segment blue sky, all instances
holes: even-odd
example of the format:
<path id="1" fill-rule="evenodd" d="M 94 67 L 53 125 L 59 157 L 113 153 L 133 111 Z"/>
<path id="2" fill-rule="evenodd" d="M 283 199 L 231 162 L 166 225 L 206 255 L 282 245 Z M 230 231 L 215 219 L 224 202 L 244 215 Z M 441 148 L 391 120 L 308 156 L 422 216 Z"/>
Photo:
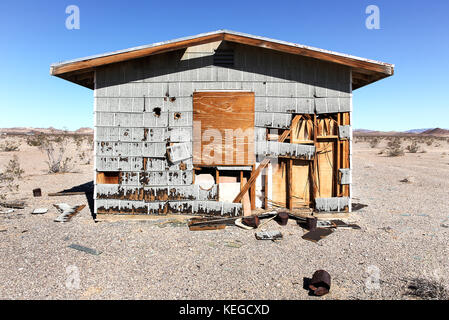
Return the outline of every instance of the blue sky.
<path id="1" fill-rule="evenodd" d="M 228 29 L 332 50 L 395 64 L 395 75 L 354 91 L 354 127 L 381 130 L 405 130 L 413 128 L 449 127 L 449 103 L 446 95 L 449 90 L 449 1 L 354 1 L 300 1 L 202 1 L 84 1 L 79 0 L 61 1 L 4 1 L 0 2 L 0 30 L 1 40 L 0 61 L 2 73 L 0 80 L 0 127 L 22 126 L 68 128 L 93 127 L 93 91 L 49 75 L 49 67 L 52 63 L 220 29 Z M 365 8 L 372 4 L 380 8 L 380 30 L 370 30 L 365 27 Z M 67 15 L 64 11 L 68 5 L 77 5 L 80 10 L 80 30 L 69 30 L 64 26 Z"/>

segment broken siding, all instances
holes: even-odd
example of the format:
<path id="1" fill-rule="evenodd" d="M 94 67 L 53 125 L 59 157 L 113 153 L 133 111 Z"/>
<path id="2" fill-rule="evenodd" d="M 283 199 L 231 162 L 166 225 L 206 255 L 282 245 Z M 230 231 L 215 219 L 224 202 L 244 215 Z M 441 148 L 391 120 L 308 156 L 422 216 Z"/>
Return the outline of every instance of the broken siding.
<path id="1" fill-rule="evenodd" d="M 120 182 L 124 187 L 172 186 L 176 188 L 192 185 L 192 157 L 182 160 L 184 172 L 178 163 L 170 163 L 166 158 L 166 150 L 170 143 L 188 142 L 191 154 L 193 108 L 192 95 L 194 91 L 209 90 L 242 90 L 255 92 L 255 141 L 266 141 L 266 128 L 286 129 L 290 127 L 293 113 L 337 112 L 350 110 L 350 71 L 348 67 L 300 56 L 295 56 L 270 50 L 235 44 L 234 50 L 234 67 L 213 66 L 213 51 L 220 47 L 219 42 L 110 65 L 98 68 L 95 77 L 94 103 L 95 119 L 95 153 L 96 171 L 122 171 Z M 310 150 L 297 150 L 302 147 L 281 146 L 270 143 L 261 147 L 271 153 L 279 148 L 279 154 L 294 154 L 309 157 Z M 168 210 L 167 206 L 155 203 L 154 208 L 148 205 L 148 212 Z M 123 203 L 123 209 L 140 212 L 142 208 Z M 205 212 L 203 204 L 197 204 L 185 208 Z M 215 211 L 227 212 L 228 203 Z M 176 211 L 181 207 L 170 207 Z M 228 210 L 238 210 L 234 207 Z"/>

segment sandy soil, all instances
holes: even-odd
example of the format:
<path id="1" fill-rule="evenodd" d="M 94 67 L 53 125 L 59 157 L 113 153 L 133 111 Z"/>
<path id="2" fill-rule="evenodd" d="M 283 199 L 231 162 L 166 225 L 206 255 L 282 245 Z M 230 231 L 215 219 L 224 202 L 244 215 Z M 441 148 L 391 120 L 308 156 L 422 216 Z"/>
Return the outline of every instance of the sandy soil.
<path id="1" fill-rule="evenodd" d="M 254 232 L 232 227 L 217 231 L 191 232 L 186 226 L 172 218 L 159 217 L 143 221 L 112 221 L 94 222 L 87 206 L 67 224 L 52 221 L 58 214 L 52 204 L 64 202 L 72 205 L 88 203 L 85 196 L 48 197 L 46 193 L 55 192 L 91 181 L 93 176 L 92 165 L 75 164 L 74 172 L 63 174 L 46 174 L 45 156 L 37 148 L 22 144 L 18 152 L 0 152 L 0 169 L 16 154 L 25 173 L 18 193 L 6 195 L 8 200 L 26 199 L 27 208 L 0 215 L 0 299 L 411 299 L 405 295 L 407 284 L 406 279 L 419 276 L 449 278 L 449 252 L 447 244 L 449 237 L 449 143 L 443 141 L 439 147 L 422 145 L 426 153 L 407 153 L 401 157 L 392 158 L 377 154 L 383 145 L 373 148 L 364 142 L 354 143 L 353 202 L 365 204 L 369 206 L 353 213 L 348 220 L 361 226 L 361 230 L 339 229 L 317 244 L 301 239 L 304 232 L 292 219 L 285 228 L 272 221 L 265 229 L 282 231 L 284 239 L 278 242 L 255 240 Z M 303 280 L 318 269 L 326 269 L 332 276 L 331 292 L 321 298 L 310 296 L 303 286 Z M 78 244 L 102 252 L 95 255 L 70 248 L 70 244 Z M 44 215 L 31 215 L 31 211 L 38 207 L 45 207 L 50 210 Z M 43 196 L 39 198 L 32 197 L 32 188 L 42 188 Z M 73 157 L 80 149 L 72 146 L 70 151 Z M 379 285 L 372 281 L 377 274 L 380 280 Z M 412 183 L 399 182 L 409 176 Z"/>

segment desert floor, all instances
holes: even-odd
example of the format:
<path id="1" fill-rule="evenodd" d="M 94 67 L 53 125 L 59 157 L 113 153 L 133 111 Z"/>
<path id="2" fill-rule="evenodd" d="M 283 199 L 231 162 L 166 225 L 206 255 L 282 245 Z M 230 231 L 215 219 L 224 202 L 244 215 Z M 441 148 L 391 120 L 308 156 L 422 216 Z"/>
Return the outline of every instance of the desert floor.
<path id="1" fill-rule="evenodd" d="M 367 142 L 354 143 L 353 202 L 369 205 L 351 214 L 348 221 L 357 223 L 361 230 L 339 229 L 316 244 L 300 238 L 305 233 L 292 219 L 284 228 L 271 220 L 265 229 L 282 231 L 284 239 L 277 242 L 255 240 L 254 231 L 230 227 L 216 231 L 190 231 L 179 219 L 159 217 L 142 221 L 94 221 L 89 210 L 86 197 L 82 195 L 58 197 L 49 197 L 46 193 L 55 192 L 88 182 L 93 180 L 93 164 L 82 164 L 75 154 L 80 148 L 71 147 L 72 157 L 78 161 L 71 173 L 47 175 L 46 156 L 35 147 L 22 143 L 19 151 L 0 152 L 0 169 L 16 154 L 25 173 L 18 192 L 7 194 L 7 200 L 25 199 L 27 205 L 25 209 L 17 209 L 11 213 L 0 213 L 0 299 L 414 299 L 407 295 L 407 280 L 416 277 L 449 280 L 449 200 L 449 144 L 444 140 L 437 146 L 422 145 L 427 153 L 407 153 L 397 158 L 378 154 L 384 143 L 372 149 Z M 322 297 L 309 296 L 303 285 L 303 279 L 311 276 L 316 269 L 326 269 L 332 276 L 331 293 Z M 87 207 L 65 224 L 52 221 L 58 214 L 53 205 L 63 202 L 73 205 L 85 203 Z M 91 254 L 70 248 L 71 243 L 96 249 L 100 254 Z M 31 210 L 40 207 L 49 208 L 48 213 L 41 215 L 32 215 Z M 42 188 L 43 197 L 32 197 L 32 189 Z M 409 176 L 410 183 L 399 182 Z"/>

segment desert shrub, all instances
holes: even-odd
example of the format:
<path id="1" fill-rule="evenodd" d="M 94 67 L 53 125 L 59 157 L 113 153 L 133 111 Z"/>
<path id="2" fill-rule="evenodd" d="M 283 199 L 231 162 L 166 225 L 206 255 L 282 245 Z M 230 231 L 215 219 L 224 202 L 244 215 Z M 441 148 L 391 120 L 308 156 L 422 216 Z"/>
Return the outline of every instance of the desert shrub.
<path id="1" fill-rule="evenodd" d="M 391 141 L 388 142 L 387 147 L 385 151 L 387 155 L 387 156 L 392 157 L 400 156 L 404 155 L 404 150 L 403 150 L 401 142 L 399 138 L 396 138 Z"/>
<path id="2" fill-rule="evenodd" d="M 29 146 L 33 146 L 38 147 L 42 146 L 42 144 L 46 142 L 47 138 L 44 134 L 37 134 L 39 135 L 30 136 L 26 138 L 26 141 Z"/>
<path id="3" fill-rule="evenodd" d="M 407 149 L 409 153 L 417 153 L 419 149 L 418 145 L 416 141 L 413 141 L 411 144 L 406 147 L 406 149 Z"/>
<path id="4" fill-rule="evenodd" d="M 410 280 L 408 286 L 408 290 L 407 295 L 410 295 L 422 298 L 428 300 L 449 300 L 449 290 L 445 282 L 440 279 L 413 278 L 415 279 Z"/>
<path id="5" fill-rule="evenodd" d="M 428 139 L 426 142 L 427 145 L 430 146 L 432 145 L 434 141 L 432 140 L 434 139 Z"/>
<path id="6" fill-rule="evenodd" d="M 380 141 L 377 137 L 372 139 L 371 139 L 369 143 L 370 147 L 373 148 L 377 147 Z"/>
<path id="7" fill-rule="evenodd" d="M 17 182 L 22 179 L 24 172 L 20 166 L 17 155 L 15 155 L 4 168 L 3 172 L 0 172 L 0 199 L 6 199 L 6 192 L 13 192 L 19 190 L 19 185 Z"/>
<path id="8" fill-rule="evenodd" d="M 38 147 L 47 155 L 48 173 L 62 173 L 69 172 L 72 168 L 72 158 L 66 156 L 68 140 L 66 135 L 60 135 L 53 138 L 53 139 L 49 138 L 43 141 L 42 145 Z"/>
<path id="9" fill-rule="evenodd" d="M 88 165 L 88 163 L 89 165 L 91 160 L 88 154 L 87 155 L 85 151 L 82 151 L 82 152 L 78 154 L 80 161 L 84 162 L 84 164 Z"/>
<path id="10" fill-rule="evenodd" d="M 0 146 L 0 151 L 6 152 L 17 151 L 19 150 L 20 143 L 11 141 L 4 141 L 6 142 L 1 145 Z"/>

